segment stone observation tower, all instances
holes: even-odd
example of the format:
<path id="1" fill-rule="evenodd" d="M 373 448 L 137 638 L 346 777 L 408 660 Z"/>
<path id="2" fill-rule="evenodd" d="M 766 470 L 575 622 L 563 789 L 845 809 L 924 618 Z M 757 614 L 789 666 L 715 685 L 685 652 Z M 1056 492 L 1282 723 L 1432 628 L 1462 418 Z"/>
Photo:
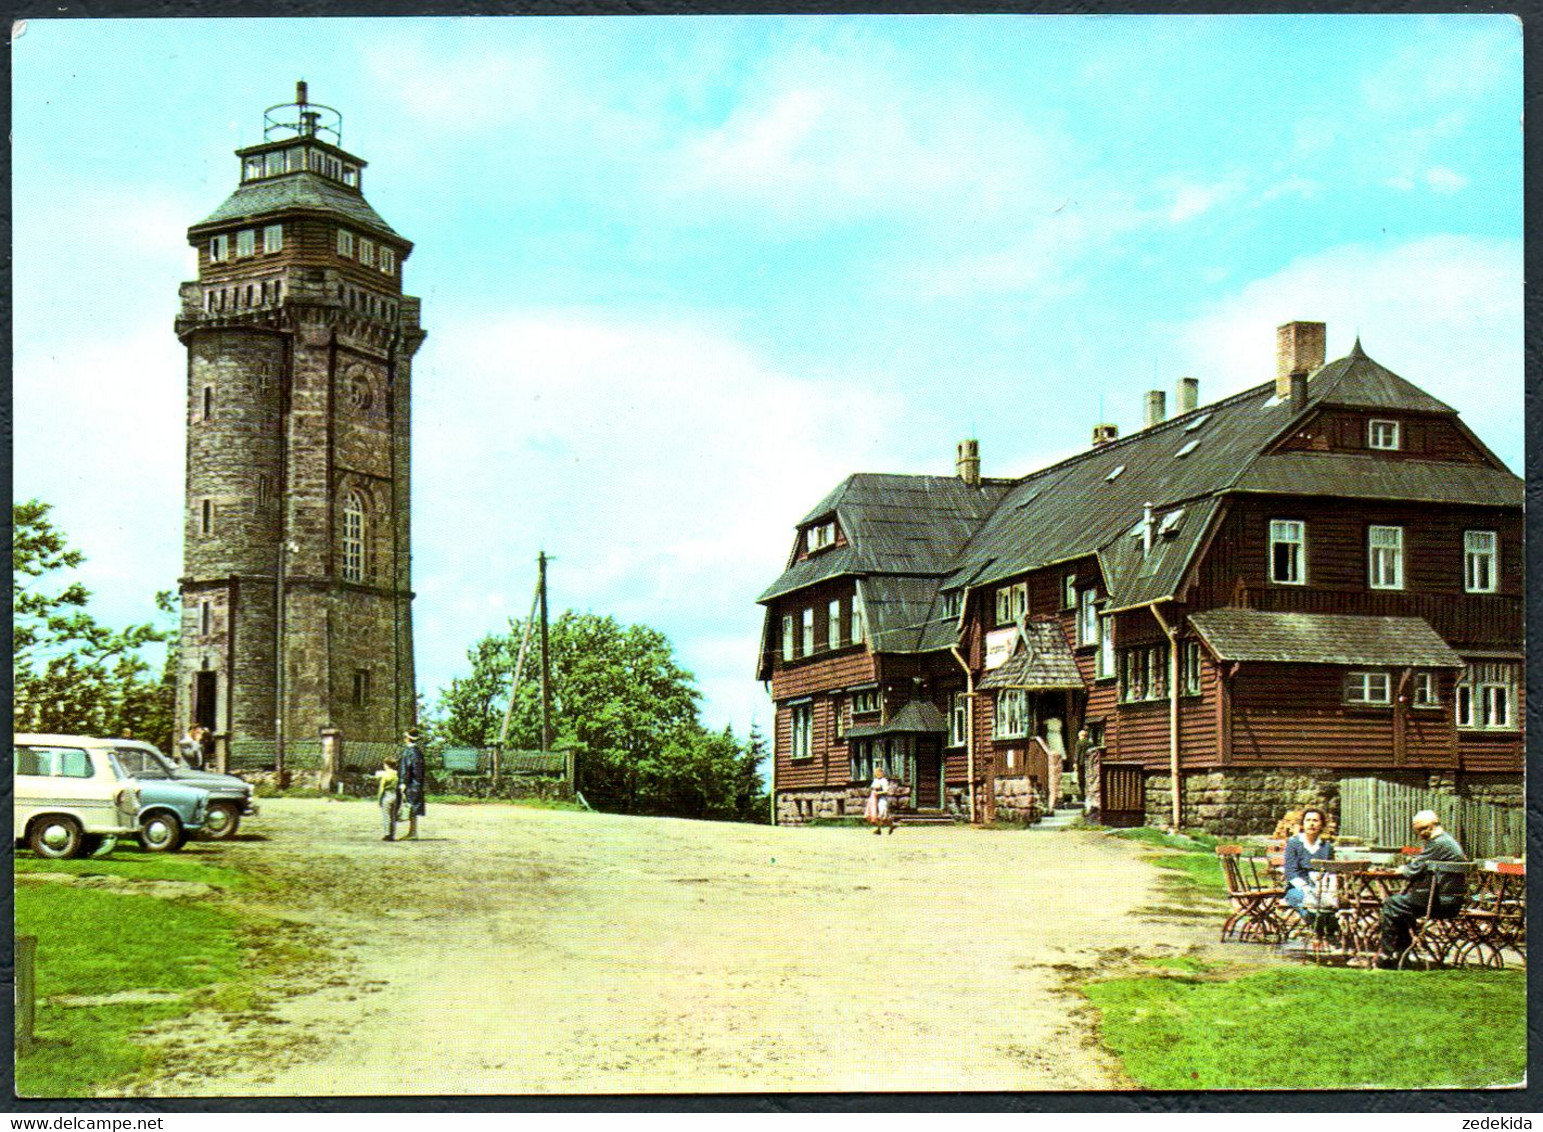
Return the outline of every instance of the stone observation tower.
<path id="1" fill-rule="evenodd" d="M 314 766 L 322 730 L 335 729 L 348 741 L 392 741 L 415 721 L 409 510 L 411 360 L 422 341 L 419 300 L 402 294 L 402 270 L 413 247 L 373 210 L 361 191 L 364 162 L 341 148 L 341 114 L 310 100 L 301 81 L 294 102 L 266 110 L 262 143 L 238 150 L 240 183 L 224 204 L 187 232 L 198 257 L 198 279 L 182 285 L 176 331 L 187 350 L 187 467 L 177 727 L 200 723 L 214 731 L 236 766 Z"/>

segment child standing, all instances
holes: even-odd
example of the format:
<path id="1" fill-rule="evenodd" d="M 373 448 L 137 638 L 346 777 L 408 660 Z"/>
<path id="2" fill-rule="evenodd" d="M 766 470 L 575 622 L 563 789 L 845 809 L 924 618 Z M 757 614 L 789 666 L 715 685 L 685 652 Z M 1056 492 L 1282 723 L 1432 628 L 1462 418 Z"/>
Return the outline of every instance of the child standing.
<path id="1" fill-rule="evenodd" d="M 378 780 L 377 802 L 381 810 L 384 832 L 383 841 L 393 841 L 400 797 L 396 757 L 389 757 L 384 760 L 383 768 L 374 773 Z"/>

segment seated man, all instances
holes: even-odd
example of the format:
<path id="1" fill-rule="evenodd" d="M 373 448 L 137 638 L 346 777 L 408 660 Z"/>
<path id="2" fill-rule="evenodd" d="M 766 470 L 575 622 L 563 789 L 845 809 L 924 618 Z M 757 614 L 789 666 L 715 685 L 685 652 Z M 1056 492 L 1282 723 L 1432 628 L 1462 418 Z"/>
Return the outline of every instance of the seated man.
<path id="1" fill-rule="evenodd" d="M 1381 908 L 1381 950 L 1376 962 L 1379 968 L 1392 969 L 1409 946 L 1413 926 L 1429 910 L 1434 919 L 1450 919 L 1461 912 L 1466 896 L 1466 880 L 1460 872 L 1438 872 L 1431 867 L 1433 862 L 1462 862 L 1466 859 L 1458 842 L 1443 830 L 1436 813 L 1423 809 L 1411 821 L 1416 834 L 1424 844 L 1420 852 L 1400 870 L 1408 878 L 1404 892 L 1390 896 Z"/>

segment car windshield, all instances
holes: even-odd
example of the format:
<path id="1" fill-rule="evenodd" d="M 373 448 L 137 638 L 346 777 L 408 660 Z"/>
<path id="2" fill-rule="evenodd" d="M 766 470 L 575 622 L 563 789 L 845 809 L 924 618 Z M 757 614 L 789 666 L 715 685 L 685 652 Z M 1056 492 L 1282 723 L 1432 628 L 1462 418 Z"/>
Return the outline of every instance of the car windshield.
<path id="1" fill-rule="evenodd" d="M 110 751 L 108 754 L 108 764 L 115 777 L 119 779 L 128 779 L 134 777 L 125 768 L 120 761 L 115 753 Z"/>
<path id="2" fill-rule="evenodd" d="M 114 752 L 116 759 L 129 776 L 144 778 L 170 778 L 170 771 L 165 767 L 149 752 L 137 747 L 118 747 Z"/>

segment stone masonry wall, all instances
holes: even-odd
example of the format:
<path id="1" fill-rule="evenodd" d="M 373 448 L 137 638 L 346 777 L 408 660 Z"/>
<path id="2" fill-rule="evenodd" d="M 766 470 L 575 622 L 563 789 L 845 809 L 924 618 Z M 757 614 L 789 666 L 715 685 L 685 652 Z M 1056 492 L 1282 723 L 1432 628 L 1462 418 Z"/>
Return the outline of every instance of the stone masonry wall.
<path id="1" fill-rule="evenodd" d="M 995 784 L 996 820 L 1000 822 L 1019 822 L 1025 824 L 1034 824 L 1045 814 L 1044 801 L 1033 781 L 1026 776 L 1009 778 L 997 778 Z"/>

